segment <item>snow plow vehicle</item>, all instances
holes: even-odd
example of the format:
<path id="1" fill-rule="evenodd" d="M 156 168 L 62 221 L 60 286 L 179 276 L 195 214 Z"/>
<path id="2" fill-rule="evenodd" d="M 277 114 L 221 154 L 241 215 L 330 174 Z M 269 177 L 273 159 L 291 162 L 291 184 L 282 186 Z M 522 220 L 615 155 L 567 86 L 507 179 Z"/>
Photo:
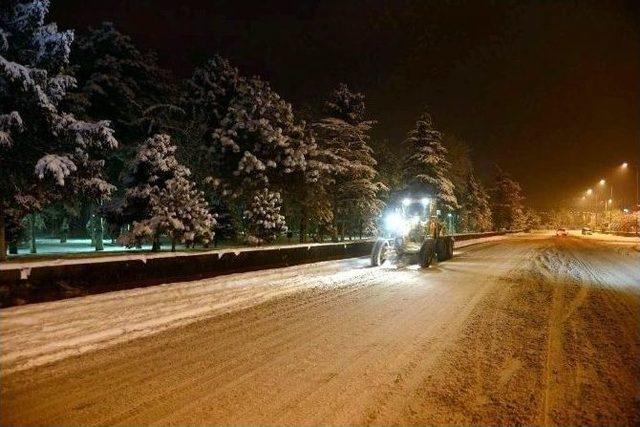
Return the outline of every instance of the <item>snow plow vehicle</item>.
<path id="1" fill-rule="evenodd" d="M 438 261 L 444 261 L 453 257 L 454 240 L 452 236 L 443 235 L 444 228 L 438 217 L 439 212 L 428 197 L 420 198 L 404 198 L 400 204 L 387 213 L 383 221 L 383 227 L 385 231 L 385 237 L 378 238 L 373 247 L 371 255 L 371 266 L 378 266 L 388 263 L 397 265 L 417 263 L 423 268 L 429 267 L 434 259 Z"/>

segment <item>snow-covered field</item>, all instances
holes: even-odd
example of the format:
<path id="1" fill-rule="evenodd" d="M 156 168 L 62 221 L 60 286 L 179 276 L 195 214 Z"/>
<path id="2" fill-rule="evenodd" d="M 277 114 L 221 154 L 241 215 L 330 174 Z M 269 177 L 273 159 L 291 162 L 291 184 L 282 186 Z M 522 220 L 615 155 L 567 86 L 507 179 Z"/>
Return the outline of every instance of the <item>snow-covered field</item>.
<path id="1" fill-rule="evenodd" d="M 636 333 L 640 315 L 640 253 L 633 250 L 636 242 L 609 236 L 555 238 L 550 232 L 493 238 L 456 250 L 455 258 L 424 271 L 414 266 L 403 268 L 370 268 L 365 258 L 311 264 L 117 292 L 0 310 L 2 386 L 2 423 L 65 424 L 274 424 L 520 424 L 637 424 L 637 379 L 640 375 L 640 336 Z"/>

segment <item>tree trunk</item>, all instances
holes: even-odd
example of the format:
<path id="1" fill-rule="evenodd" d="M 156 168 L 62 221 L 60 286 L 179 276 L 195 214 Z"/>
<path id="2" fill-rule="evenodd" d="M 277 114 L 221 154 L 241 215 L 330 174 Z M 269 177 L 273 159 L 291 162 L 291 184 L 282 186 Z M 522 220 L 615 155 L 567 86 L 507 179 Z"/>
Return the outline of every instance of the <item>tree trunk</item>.
<path id="1" fill-rule="evenodd" d="M 160 240 L 159 238 L 159 234 L 155 234 L 153 240 L 152 246 L 152 250 L 153 252 L 157 252 L 161 250 Z"/>
<path id="2" fill-rule="evenodd" d="M 299 242 L 301 243 L 305 243 L 306 239 L 307 228 L 307 224 L 306 209 L 303 209 L 301 213 L 299 228 Z"/>
<path id="3" fill-rule="evenodd" d="M 33 213 L 29 215 L 30 238 L 31 242 L 30 253 L 35 254 L 37 253 L 36 238 L 36 224 L 35 213 L 34 215 Z"/>
<path id="4" fill-rule="evenodd" d="M 96 245 L 95 247 L 96 251 L 100 251 L 104 250 L 103 239 L 104 238 L 103 233 L 104 231 L 103 226 L 103 222 L 101 216 L 97 215 L 96 215 L 94 219 L 95 219 L 95 233 L 94 231 Z"/>
<path id="5" fill-rule="evenodd" d="M 65 217 L 63 217 L 60 232 L 60 243 L 66 243 L 67 241 L 69 224 L 68 226 L 68 220 L 65 215 Z"/>
<path id="6" fill-rule="evenodd" d="M 5 217 L 4 210 L 0 202 L 0 261 L 7 261 L 7 246 L 5 230 Z"/>
<path id="7" fill-rule="evenodd" d="M 176 239 L 174 238 L 172 238 L 171 243 L 171 252 L 175 252 L 176 250 Z M 187 246 L 188 248 L 188 243 Z"/>
<path id="8" fill-rule="evenodd" d="M 8 241 L 9 253 L 9 254 L 13 255 L 17 255 L 18 253 L 18 242 L 14 240 L 13 240 L 9 242 Z"/>

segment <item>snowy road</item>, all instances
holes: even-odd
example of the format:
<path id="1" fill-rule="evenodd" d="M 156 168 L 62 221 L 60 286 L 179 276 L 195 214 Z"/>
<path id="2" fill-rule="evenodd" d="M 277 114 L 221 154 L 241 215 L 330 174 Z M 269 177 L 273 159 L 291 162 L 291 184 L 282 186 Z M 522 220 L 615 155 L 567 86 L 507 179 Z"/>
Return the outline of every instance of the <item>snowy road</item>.
<path id="1" fill-rule="evenodd" d="M 365 259 L 327 262 L 112 293 L 0 310 L 1 422 L 49 424 L 312 424 L 551 423 L 634 424 L 640 420 L 637 398 L 640 394 L 640 255 L 637 240 L 604 236 L 557 238 L 547 234 L 509 237 L 460 249 L 454 259 L 425 271 L 411 267 L 403 269 L 369 268 Z"/>

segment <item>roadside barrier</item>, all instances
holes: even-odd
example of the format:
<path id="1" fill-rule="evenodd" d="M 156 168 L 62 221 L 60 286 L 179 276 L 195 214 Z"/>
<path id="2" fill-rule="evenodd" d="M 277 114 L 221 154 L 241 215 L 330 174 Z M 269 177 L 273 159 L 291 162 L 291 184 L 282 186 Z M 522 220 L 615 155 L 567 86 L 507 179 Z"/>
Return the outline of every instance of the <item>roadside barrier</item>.
<path id="1" fill-rule="evenodd" d="M 156 285 L 171 282 L 193 280 L 233 273 L 244 272 L 316 262 L 358 257 L 370 254 L 374 241 L 359 241 L 322 244 L 306 244 L 261 249 L 237 250 L 180 254 L 173 256 L 134 256 L 124 259 L 111 260 L 107 257 L 101 258 L 88 258 L 86 262 L 80 262 L 29 266 L 27 262 L 11 269 L 11 265 L 0 270 L 0 306 L 5 307 L 20 304 L 56 300 L 91 294 Z"/>
<path id="2" fill-rule="evenodd" d="M 224 251 L 168 254 L 137 254 L 125 257 L 111 257 L 88 258 L 66 262 L 53 259 L 51 263 L 44 262 L 20 263 L 13 267 L 9 264 L 0 270 L 0 307 L 62 299 L 173 282 L 193 280 L 235 273 L 290 266 L 309 263 L 366 256 L 372 252 L 373 240 L 335 243 L 290 245 L 279 247 L 240 249 Z M 455 241 L 461 241 L 507 234 L 507 231 L 496 232 L 453 234 Z"/>

